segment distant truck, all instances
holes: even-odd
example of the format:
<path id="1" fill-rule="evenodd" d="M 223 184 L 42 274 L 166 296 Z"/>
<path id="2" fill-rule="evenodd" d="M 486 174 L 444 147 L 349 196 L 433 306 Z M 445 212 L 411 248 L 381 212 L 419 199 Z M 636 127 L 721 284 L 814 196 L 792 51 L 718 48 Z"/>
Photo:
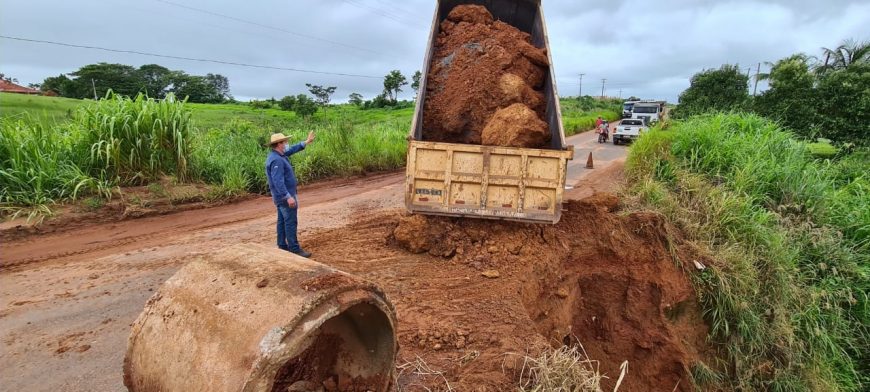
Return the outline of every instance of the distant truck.
<path id="1" fill-rule="evenodd" d="M 495 18 L 530 34 L 532 44 L 539 48 L 545 48 L 549 58 L 550 50 L 540 0 L 501 0 L 497 1 L 453 0 L 439 0 L 436 6 L 428 41 L 418 96 L 410 130 L 406 169 L 405 204 L 411 213 L 511 220 L 538 223 L 557 223 L 561 217 L 562 200 L 567 174 L 567 161 L 573 158 L 573 146 L 566 144 L 551 57 L 546 72 L 543 90 L 546 102 L 545 117 L 551 138 L 550 145 L 544 148 L 520 148 L 451 143 L 423 140 L 423 120 L 427 95 L 427 79 L 441 23 L 455 6 L 463 4 L 483 4 Z"/>
<path id="2" fill-rule="evenodd" d="M 633 105 L 636 103 L 640 101 L 632 100 L 628 100 L 623 103 L 622 116 L 622 118 L 631 118 L 632 116 Z"/>
<path id="3" fill-rule="evenodd" d="M 630 118 L 635 119 L 642 120 L 646 126 L 655 124 L 663 118 L 664 108 L 664 102 L 658 101 L 643 101 L 634 103 L 632 110 L 632 114 Z"/>

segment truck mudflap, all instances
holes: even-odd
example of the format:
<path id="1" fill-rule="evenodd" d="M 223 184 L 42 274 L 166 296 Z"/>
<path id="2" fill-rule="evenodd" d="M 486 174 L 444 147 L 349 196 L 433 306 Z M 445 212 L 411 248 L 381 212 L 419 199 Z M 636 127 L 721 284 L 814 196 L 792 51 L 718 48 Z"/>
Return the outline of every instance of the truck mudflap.
<path id="1" fill-rule="evenodd" d="M 512 220 L 528 222 L 557 223 L 560 218 L 567 168 L 567 161 L 573 159 L 573 146 L 560 150 L 501 147 L 418 141 L 411 140 L 409 144 L 406 175 L 405 203 L 408 210 L 416 213 Z"/>

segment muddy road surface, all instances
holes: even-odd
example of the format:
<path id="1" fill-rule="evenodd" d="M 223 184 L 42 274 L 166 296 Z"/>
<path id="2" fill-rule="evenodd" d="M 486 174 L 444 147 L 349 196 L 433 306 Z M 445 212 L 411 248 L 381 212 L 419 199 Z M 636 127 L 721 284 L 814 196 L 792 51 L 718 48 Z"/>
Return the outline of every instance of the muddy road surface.
<path id="1" fill-rule="evenodd" d="M 130 326 L 154 291 L 185 262 L 190 255 L 210 252 L 230 244 L 245 243 L 273 244 L 275 234 L 275 210 L 269 198 L 260 197 L 234 204 L 161 216 L 71 228 L 65 231 L 25 237 L 0 244 L 0 391 L 122 391 L 121 366 Z M 350 264 L 367 256 L 359 250 L 374 240 L 383 246 L 384 238 L 343 236 L 344 251 L 322 244 L 322 234 L 335 230 L 373 232 L 387 230 L 371 219 L 401 213 L 403 173 L 398 172 L 354 179 L 325 182 L 306 187 L 300 191 L 300 235 L 303 246 L 324 252 L 322 261 L 315 252 L 314 259 L 366 276 L 384 287 L 388 294 L 402 295 L 420 285 L 409 272 L 420 259 L 417 255 L 403 259 L 392 255 L 376 262 L 366 260 L 367 271 Z M 575 159 L 569 163 L 569 198 L 589 197 L 594 191 L 613 191 L 619 187 L 626 147 L 597 143 L 595 133 L 587 132 L 567 138 L 575 147 Z M 441 281 L 426 282 L 426 286 L 435 292 L 442 292 L 466 280 L 446 274 Z M 398 304 L 400 325 L 416 322 L 412 316 L 403 321 L 407 302 L 391 297 Z M 478 325 L 479 329 L 493 328 L 493 334 L 505 332 L 505 326 Z M 426 300 L 418 293 L 412 306 L 427 307 Z M 586 159 L 591 150 L 596 168 L 585 169 Z M 435 315 L 445 309 L 433 306 L 427 308 L 427 313 Z M 454 304 L 446 308 L 451 312 L 465 312 Z M 370 222 L 366 225 L 348 225 L 356 222 Z"/>

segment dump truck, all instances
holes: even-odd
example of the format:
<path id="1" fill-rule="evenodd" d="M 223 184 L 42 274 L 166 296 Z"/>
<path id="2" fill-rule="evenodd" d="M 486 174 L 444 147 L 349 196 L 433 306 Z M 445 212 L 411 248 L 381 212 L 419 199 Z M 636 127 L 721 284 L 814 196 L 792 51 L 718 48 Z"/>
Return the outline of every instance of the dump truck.
<path id="1" fill-rule="evenodd" d="M 566 145 L 548 40 L 540 0 L 501 0 L 475 1 L 439 0 L 437 4 L 431 26 L 420 85 L 410 132 L 407 156 L 405 198 L 406 208 L 413 213 L 466 217 L 500 219 L 539 223 L 557 223 L 560 218 L 567 171 L 567 161 L 573 158 L 573 146 Z M 427 81 L 441 23 L 455 6 L 473 4 L 485 6 L 495 19 L 509 24 L 530 35 L 534 47 L 545 49 L 550 62 L 544 75 L 543 92 L 546 101 L 545 118 L 550 136 L 549 146 L 542 148 L 521 148 L 438 142 L 425 139 L 423 129 L 426 116 Z"/>

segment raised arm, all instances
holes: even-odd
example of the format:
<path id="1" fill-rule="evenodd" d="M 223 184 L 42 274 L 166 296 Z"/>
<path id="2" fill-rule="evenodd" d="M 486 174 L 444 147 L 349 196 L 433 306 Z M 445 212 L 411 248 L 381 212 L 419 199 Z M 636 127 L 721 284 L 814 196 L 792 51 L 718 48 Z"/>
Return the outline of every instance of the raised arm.
<path id="1" fill-rule="evenodd" d="M 299 152 L 305 149 L 307 143 L 303 141 L 290 146 L 288 151 L 285 152 L 284 156 L 289 156 Z"/>
<path id="2" fill-rule="evenodd" d="M 289 147 L 291 148 L 286 152 L 285 156 L 289 156 L 298 152 L 304 150 L 307 145 L 312 143 L 315 139 L 315 135 L 313 131 L 310 131 L 306 140 Z"/>

